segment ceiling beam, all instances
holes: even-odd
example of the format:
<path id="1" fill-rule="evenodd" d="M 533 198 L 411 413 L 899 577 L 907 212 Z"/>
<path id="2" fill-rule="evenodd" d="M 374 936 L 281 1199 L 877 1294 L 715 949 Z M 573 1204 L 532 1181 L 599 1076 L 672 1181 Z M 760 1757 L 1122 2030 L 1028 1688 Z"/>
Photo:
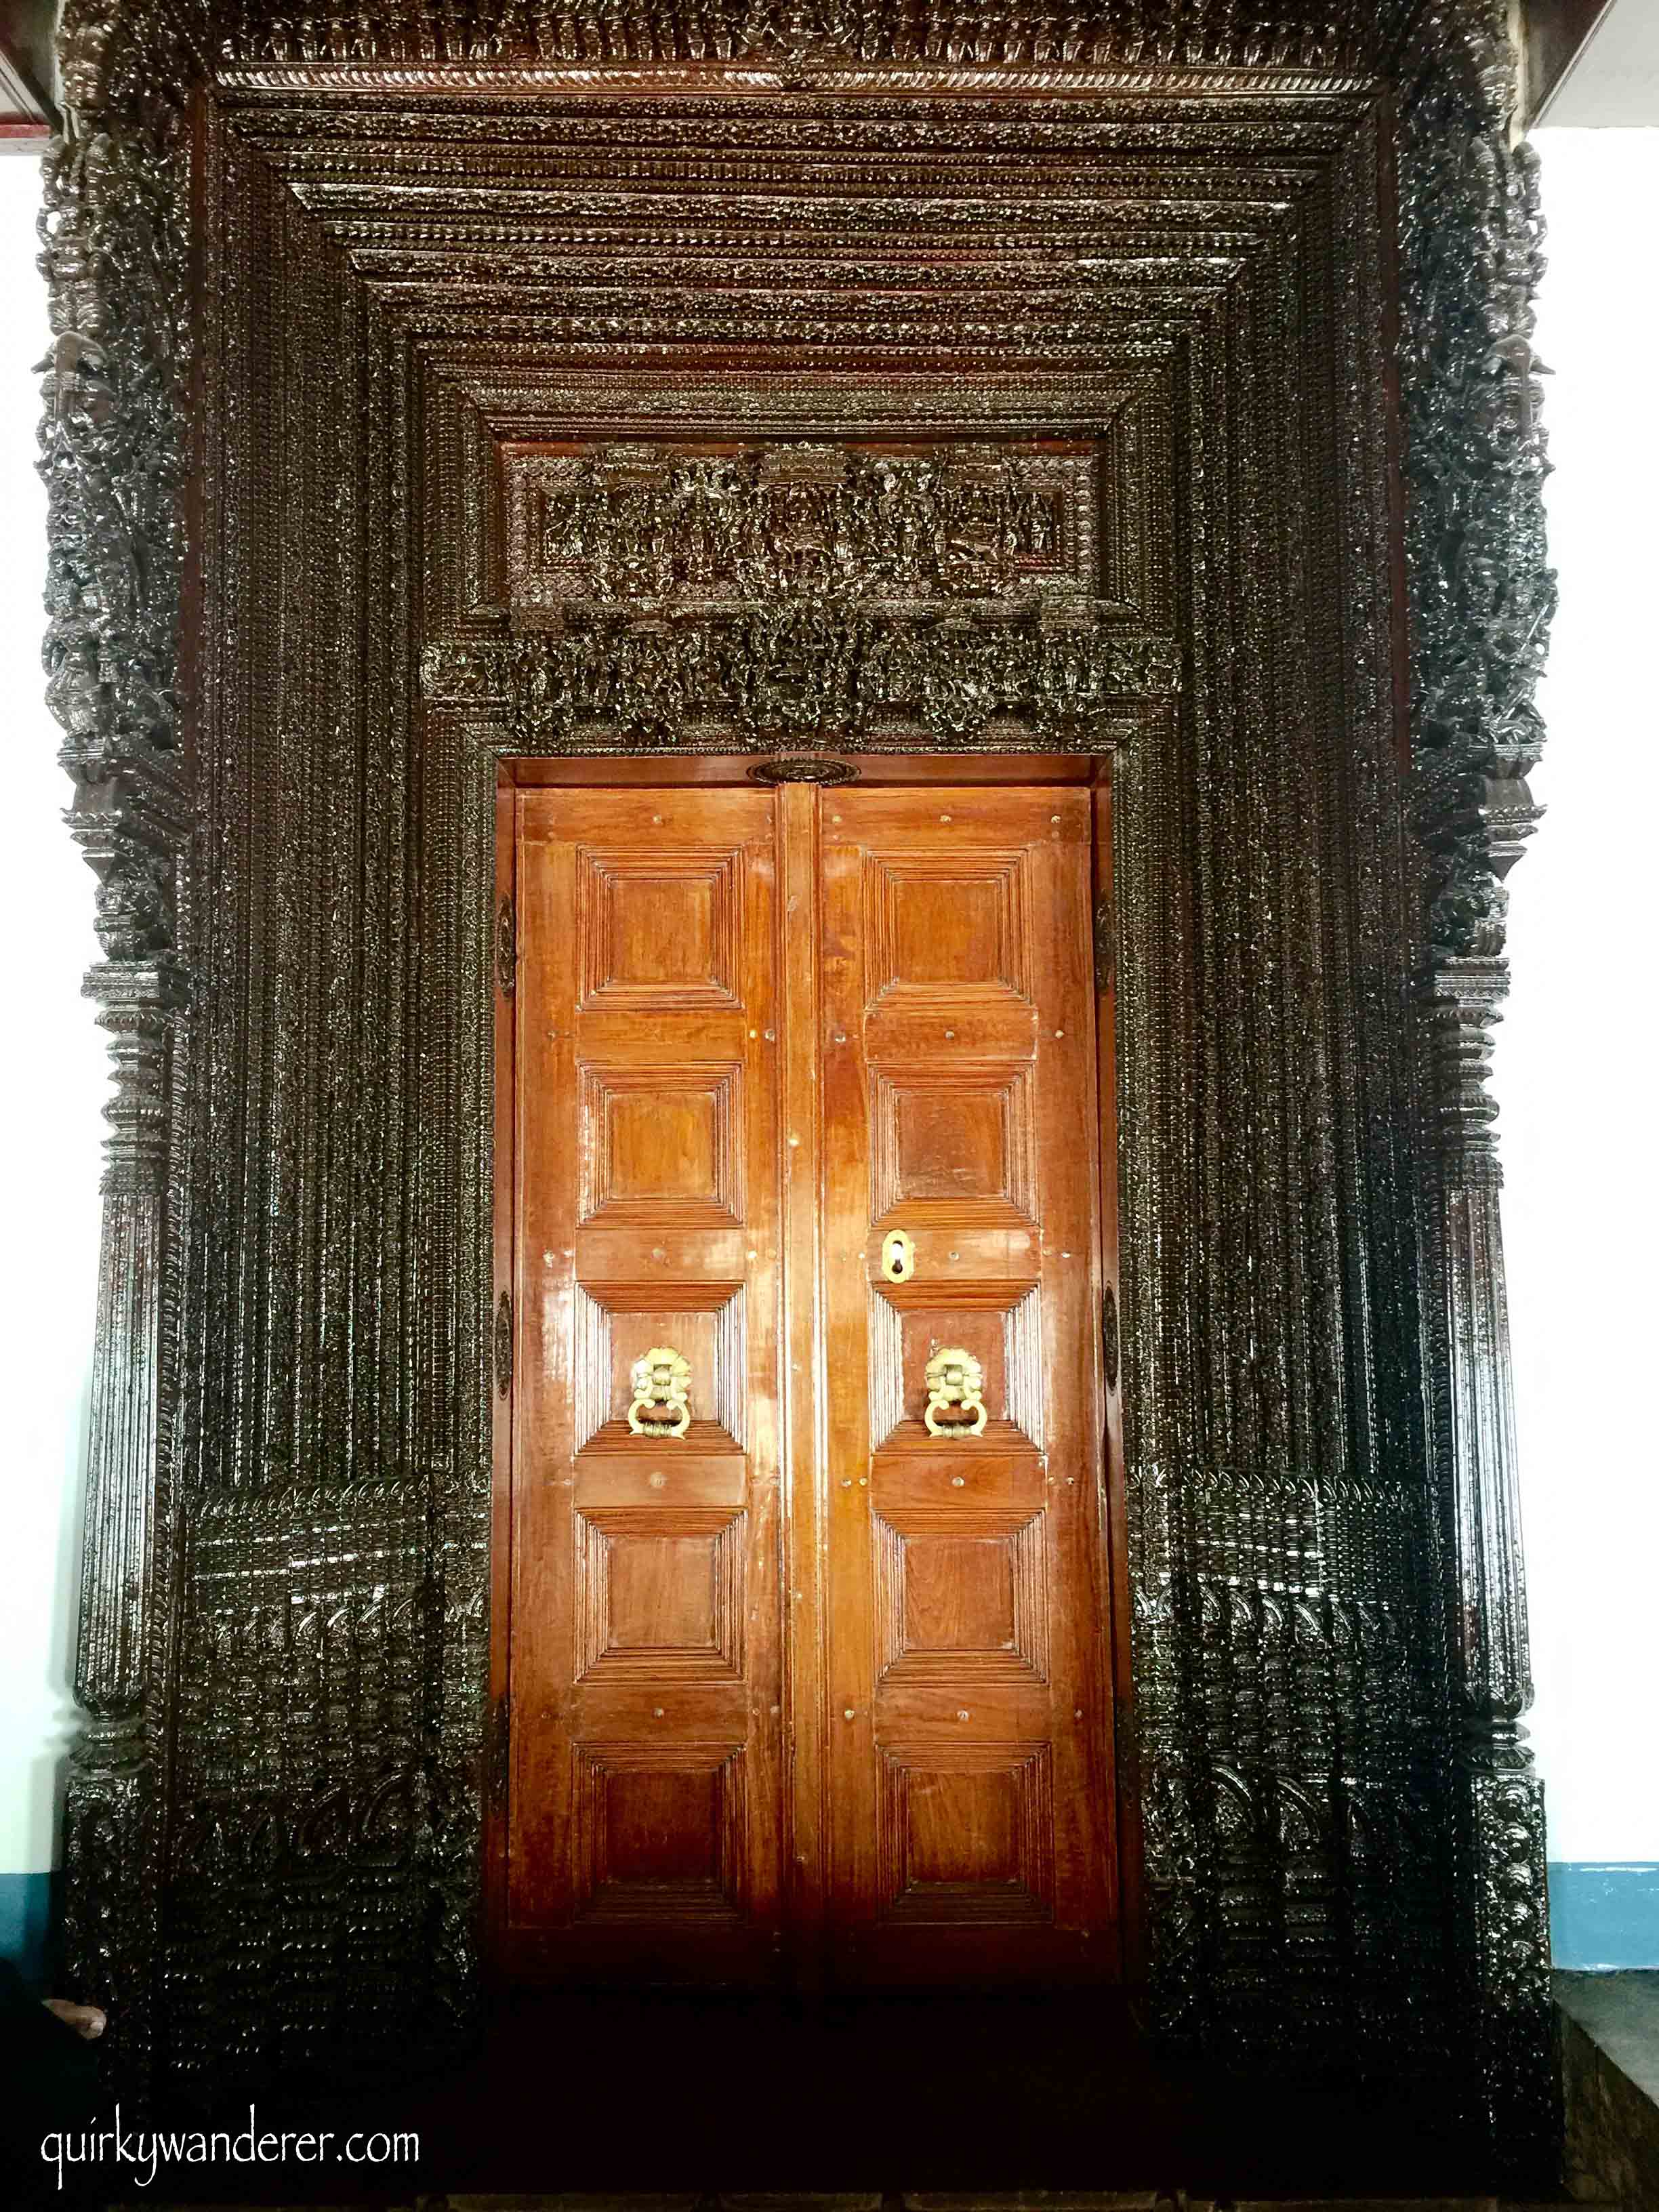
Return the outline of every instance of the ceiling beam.
<path id="1" fill-rule="evenodd" d="M 52 37 L 55 9 L 51 0 L 0 0 L 0 154 L 9 150 L 38 151 L 57 125 L 51 94 L 52 78 Z"/>
<path id="2" fill-rule="evenodd" d="M 1612 3 L 1612 0 L 1523 0 L 1522 11 L 1527 119 L 1529 125 L 1537 121 L 1556 90 L 1589 41 Z"/>

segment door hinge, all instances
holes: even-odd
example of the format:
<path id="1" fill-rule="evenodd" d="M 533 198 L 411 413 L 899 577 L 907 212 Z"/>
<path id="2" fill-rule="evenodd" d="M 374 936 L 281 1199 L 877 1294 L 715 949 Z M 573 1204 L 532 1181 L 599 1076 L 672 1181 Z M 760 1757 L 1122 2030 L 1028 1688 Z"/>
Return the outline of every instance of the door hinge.
<path id="1" fill-rule="evenodd" d="M 1102 1304 L 1102 1337 L 1105 1380 L 1109 1391 L 1115 1393 L 1118 1386 L 1120 1370 L 1120 1343 L 1118 1307 L 1115 1288 L 1109 1285 L 1104 1290 Z"/>
<path id="2" fill-rule="evenodd" d="M 507 1796 L 510 1762 L 510 1695 L 505 1694 L 492 1701 L 486 1755 L 486 1789 L 489 1801 L 499 1807 Z"/>
<path id="3" fill-rule="evenodd" d="M 506 1396 L 512 1385 L 514 1361 L 514 1332 L 512 1301 L 509 1291 L 503 1290 L 500 1295 L 496 1310 L 494 1335 L 494 1358 L 496 1388 L 500 1395 Z"/>
<path id="4" fill-rule="evenodd" d="M 501 898 L 498 908 L 495 932 L 495 956 L 498 988 L 504 997 L 512 999 L 515 988 L 517 955 L 516 911 L 514 899 L 509 895 Z"/>

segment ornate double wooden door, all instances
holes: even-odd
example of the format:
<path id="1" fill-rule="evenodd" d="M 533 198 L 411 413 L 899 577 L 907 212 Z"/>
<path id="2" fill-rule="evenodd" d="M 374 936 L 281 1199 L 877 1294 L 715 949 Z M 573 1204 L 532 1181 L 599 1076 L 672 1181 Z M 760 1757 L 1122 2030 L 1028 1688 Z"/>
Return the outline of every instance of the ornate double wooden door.
<path id="1" fill-rule="evenodd" d="M 1031 782 L 518 788 L 503 799 L 518 951 L 505 997 L 499 1163 L 517 1347 L 504 1402 L 503 1571 L 510 1748 L 494 1913 L 498 1969 L 530 1980 L 830 1981 L 894 1986 L 1111 1976 L 1121 1970 L 1113 1777 L 1109 1399 L 1099 1321 L 1115 1265 L 1100 1167 L 1110 1036 L 1097 1012 L 1092 931 L 1103 793 Z"/>

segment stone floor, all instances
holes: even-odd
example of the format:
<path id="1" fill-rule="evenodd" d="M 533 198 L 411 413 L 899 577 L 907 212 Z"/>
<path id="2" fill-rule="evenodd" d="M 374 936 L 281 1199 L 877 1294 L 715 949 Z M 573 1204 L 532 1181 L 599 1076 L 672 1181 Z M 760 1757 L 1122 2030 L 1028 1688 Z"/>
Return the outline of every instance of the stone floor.
<path id="1" fill-rule="evenodd" d="M 475 2056 L 444 2077 L 313 2099 L 305 2118 L 336 2130 L 418 2130 L 421 2157 L 416 2171 L 270 2168 L 235 2176 L 246 2200 L 283 2203 L 314 2179 L 318 2195 L 403 2203 L 423 2193 L 501 2191 L 667 2192 L 657 2212 L 711 2212 L 713 2190 L 733 2212 L 764 2212 L 763 2191 L 796 2189 L 804 2172 L 902 2212 L 896 2189 L 969 2192 L 975 2203 L 1036 2183 L 1076 2191 L 1105 2178 L 1144 2193 L 1144 2206 L 1224 2197 L 1313 2200 L 1349 2192 L 1374 2197 L 1473 2198 L 1490 2184 L 1443 2084 L 1393 2082 L 1370 2092 L 1237 2072 L 1154 2051 L 1120 1992 L 1080 1997 L 842 1999 L 812 2005 L 669 1996 L 514 1997 L 498 2004 Z M 212 2203 L 214 2175 L 178 2172 L 168 2194 Z M 945 2212 L 969 2201 L 963 2196 L 905 2198 L 908 2212 Z M 286 2124 L 260 2100 L 261 2126 Z"/>
<path id="2" fill-rule="evenodd" d="M 144 2186 L 104 2166 L 70 2175 L 82 2191 L 40 2200 L 98 2210 L 107 2206 L 354 2206 L 374 2212 L 1314 2212 L 1340 2201 L 1348 2212 L 1499 2212 L 1448 2083 L 1431 2078 L 1362 2091 L 1173 2059 L 1147 2045 L 1127 2002 L 1098 1992 L 1085 1999 L 879 1999 L 793 2006 L 734 2000 L 517 1997 L 499 2002 L 473 2055 L 453 2069 L 380 2088 L 331 2076 L 298 2102 L 259 2097 L 258 2126 L 331 2128 L 337 2154 L 348 2130 L 418 2130 L 418 2151 L 377 2166 L 343 2163 L 188 2166 L 172 2160 Z M 198 2126 L 246 2128 L 246 2102 L 234 2113 L 173 2116 Z M 801 2172 L 822 2176 L 842 2194 L 799 2193 Z M 1659 2212 L 1625 2185 L 1627 2212 Z M 1611 2198 L 1585 2168 L 1579 2194 Z M 1135 2187 L 1103 2194 L 1087 2185 L 1103 2177 Z"/>
<path id="3" fill-rule="evenodd" d="M 376 2212 L 1562 2212 L 1559 2203 L 1528 2203 L 1493 2197 L 1273 2198 L 1172 2197 L 1152 2192 L 1022 2192 L 915 2193 L 656 2195 L 449 2193 L 421 2195 L 380 2203 Z M 150 2206 L 144 2212 L 246 2212 L 246 2199 L 232 2204 Z M 360 2201 L 349 2205 L 312 2204 L 264 2208 L 264 2212 L 365 2212 Z M 102 2207 L 100 2212 L 139 2212 L 137 2199 Z M 1597 2212 L 1620 2212 L 1609 2204 Z"/>
<path id="4" fill-rule="evenodd" d="M 1568 2185 L 1575 2199 L 1616 2202 L 1624 2212 L 1659 2212 L 1659 1971 L 1555 1973 L 1565 2107 Z"/>

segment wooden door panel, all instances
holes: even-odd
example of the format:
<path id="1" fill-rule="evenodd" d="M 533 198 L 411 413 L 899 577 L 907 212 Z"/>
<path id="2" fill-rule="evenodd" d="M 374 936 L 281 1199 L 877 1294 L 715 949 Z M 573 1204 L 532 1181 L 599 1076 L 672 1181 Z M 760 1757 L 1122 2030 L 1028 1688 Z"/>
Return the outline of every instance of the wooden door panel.
<path id="1" fill-rule="evenodd" d="M 781 1746 L 777 1383 L 778 1252 L 775 862 L 771 799 L 759 792 L 584 793 L 521 792 L 518 804 L 517 1300 L 507 1971 L 584 1979 L 662 1973 L 752 1980 L 770 1972 L 780 1917 Z M 635 1362 L 658 1347 L 677 1354 L 690 1371 L 685 1420 L 658 1427 L 635 1389 Z"/>
<path id="2" fill-rule="evenodd" d="M 829 1419 L 829 1908 L 832 1974 L 851 1980 L 919 1983 L 1116 1973 L 1097 1315 L 1099 1288 L 1089 798 L 1055 789 L 991 792 L 944 788 L 839 791 L 822 801 L 825 1379 Z M 969 1354 L 978 1373 L 978 1432 L 927 1431 L 928 1360 L 944 1348 Z M 896 1228 L 911 1237 L 912 1272 L 888 1280 L 883 1240 Z"/>
<path id="3" fill-rule="evenodd" d="M 533 1978 L 755 1981 L 776 1976 L 917 1986 L 1117 1973 L 1100 1364 L 1090 793 L 1068 787 L 987 787 L 520 791 L 514 851 L 520 945 L 514 1086 L 516 1374 L 513 1407 L 511 1747 L 505 1969 Z M 634 1364 L 651 1348 L 671 1350 L 690 1376 L 684 1418 L 641 1430 Z M 972 1368 L 972 1405 L 930 1402 L 930 1363 L 945 1347 Z"/>

